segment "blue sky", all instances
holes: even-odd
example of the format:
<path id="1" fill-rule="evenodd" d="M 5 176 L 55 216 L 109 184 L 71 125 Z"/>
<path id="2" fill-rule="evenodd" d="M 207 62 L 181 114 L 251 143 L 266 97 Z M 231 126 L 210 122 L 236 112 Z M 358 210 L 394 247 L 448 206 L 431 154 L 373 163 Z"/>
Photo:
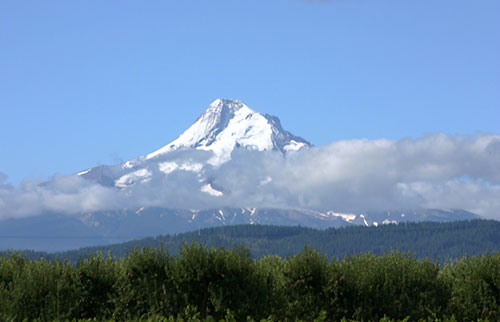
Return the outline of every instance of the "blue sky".
<path id="1" fill-rule="evenodd" d="M 212 101 L 219 97 L 238 98 L 257 111 L 279 116 L 285 128 L 319 146 L 338 140 L 357 138 L 417 138 L 440 131 L 449 134 L 500 133 L 500 1 L 431 0 L 407 1 L 372 0 L 303 1 L 299 0 L 235 1 L 52 1 L 27 2 L 4 0 L 0 4 L 0 172 L 8 176 L 7 182 L 18 184 L 25 177 L 46 178 L 56 173 L 68 174 L 101 164 L 113 164 L 151 152 L 173 140 L 194 121 Z"/>

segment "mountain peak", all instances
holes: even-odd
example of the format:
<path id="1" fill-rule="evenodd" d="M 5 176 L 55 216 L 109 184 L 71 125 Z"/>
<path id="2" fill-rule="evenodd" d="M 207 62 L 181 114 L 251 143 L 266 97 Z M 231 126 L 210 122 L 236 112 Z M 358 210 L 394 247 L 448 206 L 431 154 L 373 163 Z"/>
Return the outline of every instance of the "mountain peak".
<path id="1" fill-rule="evenodd" d="M 224 110 L 228 110 L 229 112 L 233 113 L 242 108 L 246 106 L 242 101 L 235 99 L 218 98 L 213 102 L 210 104 L 206 111 L 207 112 L 219 112 Z"/>
<path id="2" fill-rule="evenodd" d="M 198 119 L 195 123 L 200 122 L 206 121 L 210 125 L 217 123 L 218 128 L 226 126 L 230 119 L 232 119 L 235 115 L 235 114 L 242 110 L 247 114 L 255 112 L 239 100 L 233 99 L 228 99 L 220 98 L 212 102 L 205 111 Z"/>
<path id="3" fill-rule="evenodd" d="M 151 159 L 174 150 L 183 149 L 195 149 L 213 151 L 214 157 L 208 161 L 212 165 L 217 166 L 231 159 L 231 152 L 238 147 L 253 150 L 278 150 L 284 152 L 310 146 L 309 142 L 286 131 L 282 128 L 279 120 L 276 116 L 263 115 L 251 109 L 240 100 L 219 98 L 212 102 L 201 116 L 183 133 L 174 141 L 158 150 L 146 156 L 146 159 Z"/>

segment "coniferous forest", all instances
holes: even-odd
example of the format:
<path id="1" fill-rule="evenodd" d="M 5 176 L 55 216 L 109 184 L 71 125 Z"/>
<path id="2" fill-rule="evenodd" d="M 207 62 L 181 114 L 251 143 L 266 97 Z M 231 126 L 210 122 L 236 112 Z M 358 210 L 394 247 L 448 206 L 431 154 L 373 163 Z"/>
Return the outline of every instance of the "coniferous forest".
<path id="1" fill-rule="evenodd" d="M 168 251 L 175 256 L 184 243 L 198 242 L 209 247 L 224 246 L 228 248 L 243 246 L 250 249 L 253 258 L 260 258 L 267 255 L 292 256 L 303 250 L 305 246 L 319 250 L 330 258 L 342 259 L 345 255 L 356 255 L 368 252 L 379 255 L 395 250 L 416 255 L 418 259 L 428 258 L 441 263 L 468 255 L 481 254 L 487 251 L 500 251 L 500 222 L 491 220 L 470 220 L 472 221 L 404 223 L 370 227 L 356 226 L 334 229 L 319 230 L 310 228 L 285 226 L 243 225 L 208 228 L 175 235 L 165 235 L 111 245 L 85 248 L 58 253 L 51 253 L 24 251 L 24 255 L 31 259 L 43 258 L 48 259 L 63 258 L 74 262 L 98 252 L 109 253 L 115 257 L 122 257 L 136 247 L 162 247 Z"/>

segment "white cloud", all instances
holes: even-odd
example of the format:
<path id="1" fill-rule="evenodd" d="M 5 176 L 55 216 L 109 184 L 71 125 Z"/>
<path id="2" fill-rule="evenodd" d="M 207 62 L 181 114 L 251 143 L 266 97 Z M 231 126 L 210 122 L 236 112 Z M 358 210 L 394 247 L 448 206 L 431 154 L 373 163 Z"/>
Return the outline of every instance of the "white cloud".
<path id="1" fill-rule="evenodd" d="M 77 176 L 55 176 L 45 183 L 25 181 L 20 186 L 2 185 L 0 175 L 0 218 L 35 215 L 45 211 L 54 211 L 76 215 L 102 209 L 138 208 L 144 206 L 159 206 L 175 208 L 207 208 L 225 206 L 250 207 L 295 207 L 342 211 L 358 211 L 417 208 L 458 208 L 468 210 L 488 218 L 500 219 L 500 135 L 451 136 L 443 134 L 437 134 L 418 139 L 388 140 L 350 140 L 334 142 L 329 145 L 291 153 L 284 157 L 281 153 L 269 151 L 265 152 L 238 150 L 233 153 L 232 160 L 218 168 L 206 168 L 202 176 L 219 190 L 224 191 L 223 196 L 213 197 L 199 189 L 207 182 L 201 182 L 197 172 L 185 171 L 175 171 L 166 175 L 158 169 L 152 172 L 151 180 L 123 190 L 102 186 Z M 192 151 L 169 155 L 169 161 L 188 156 L 197 160 L 207 159 L 206 152 L 202 155 Z"/>

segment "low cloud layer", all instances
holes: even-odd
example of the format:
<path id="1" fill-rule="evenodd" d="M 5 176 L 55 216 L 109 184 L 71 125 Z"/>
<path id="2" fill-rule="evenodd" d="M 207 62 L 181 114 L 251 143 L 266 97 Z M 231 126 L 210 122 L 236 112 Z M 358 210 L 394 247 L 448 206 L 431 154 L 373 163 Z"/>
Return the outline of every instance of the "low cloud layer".
<path id="1" fill-rule="evenodd" d="M 284 156 L 278 152 L 234 151 L 231 161 L 217 168 L 207 168 L 201 176 L 191 171 L 176 171 L 166 175 L 160 171 L 154 171 L 149 181 L 124 189 L 104 186 L 77 176 L 56 176 L 44 183 L 25 181 L 18 186 L 2 184 L 6 176 L 0 173 L 0 219 L 35 215 L 48 211 L 52 211 L 78 216 L 92 211 L 110 209 L 133 209 L 145 206 L 200 209 L 226 206 L 239 207 L 295 207 L 321 210 L 352 211 L 356 212 L 377 210 L 427 208 L 464 209 L 488 218 L 500 219 L 500 135 L 450 136 L 442 133 L 418 139 L 388 140 L 355 140 L 339 141 L 323 147 L 317 147 Z M 205 152 L 191 151 L 167 156 L 170 160 L 190 158 L 199 162 L 210 156 Z M 207 182 L 225 194 L 221 197 L 212 196 L 200 190 L 200 186 Z"/>

